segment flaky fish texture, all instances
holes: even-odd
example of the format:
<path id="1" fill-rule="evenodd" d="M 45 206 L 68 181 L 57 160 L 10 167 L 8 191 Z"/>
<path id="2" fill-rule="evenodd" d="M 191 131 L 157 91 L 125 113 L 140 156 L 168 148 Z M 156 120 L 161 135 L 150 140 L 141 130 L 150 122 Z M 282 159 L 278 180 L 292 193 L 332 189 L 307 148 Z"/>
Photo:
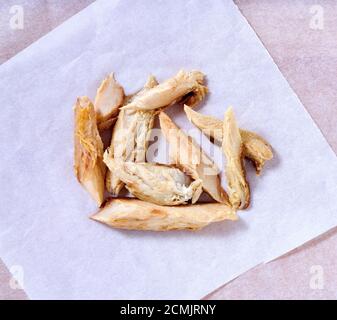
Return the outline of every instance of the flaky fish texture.
<path id="1" fill-rule="evenodd" d="M 243 147 L 243 156 L 253 162 L 256 169 L 256 172 L 259 176 L 264 166 L 266 161 L 273 159 L 273 153 L 272 148 L 268 142 L 267 142 L 260 136 L 255 133 L 245 130 L 240 129 Z M 207 137 L 214 139 L 216 143 L 222 145 L 223 137 L 223 121 L 211 116 L 203 115 L 191 109 L 189 106 L 185 105 L 184 109 L 188 119 L 193 124 L 203 132 Z"/>
<path id="2" fill-rule="evenodd" d="M 162 132 L 169 144 L 170 157 L 174 164 L 183 170 L 187 174 L 196 180 L 200 179 L 202 180 L 203 188 L 215 201 L 222 203 L 228 203 L 228 198 L 226 193 L 221 186 L 219 174 L 220 171 L 213 161 L 213 160 L 208 157 L 201 148 L 192 138 L 188 136 L 179 128 L 176 125 L 164 112 L 161 112 L 159 116 L 161 128 Z"/>
<path id="3" fill-rule="evenodd" d="M 136 199 L 120 199 L 116 198 L 110 200 L 99 212 L 91 217 L 94 220 L 115 228 L 134 230 L 162 231 L 177 230 L 199 230 L 212 223 L 226 220 L 230 220 L 234 221 L 238 219 L 235 210 L 229 206 L 224 204 L 214 203 L 179 206 L 162 206 L 143 201 Z"/>
<path id="4" fill-rule="evenodd" d="M 103 162 L 103 145 L 98 131 L 96 115 L 93 104 L 91 102 L 86 96 L 78 98 L 74 107 L 75 115 L 74 148 L 74 168 L 77 179 L 91 195 L 100 207 L 103 202 L 104 198 L 104 184 L 105 166 Z"/>
<path id="5" fill-rule="evenodd" d="M 113 168 L 117 176 L 125 183 L 127 190 L 139 199 L 161 205 L 172 206 L 186 204 L 191 200 L 193 204 L 198 200 L 202 192 L 202 181 L 200 180 L 193 181 L 180 170 L 176 168 L 161 164 L 149 163 L 121 162 L 112 159 L 110 158 L 107 150 L 104 155 L 104 160 L 107 166 Z"/>
<path id="6" fill-rule="evenodd" d="M 117 121 L 113 129 L 109 155 L 112 159 L 116 159 L 122 161 L 129 161 L 146 162 L 146 153 L 152 128 L 154 123 L 155 116 L 157 112 L 156 110 L 151 111 L 138 111 L 121 109 L 119 113 Z M 114 172 L 113 167 L 110 167 L 106 177 L 106 186 L 108 191 L 117 196 L 125 185 Z M 127 102 L 132 101 L 145 92 L 158 85 L 158 83 L 154 77 L 150 76 L 142 90 L 133 96 L 127 98 Z"/>
<path id="7" fill-rule="evenodd" d="M 199 71 L 192 71 L 188 72 L 181 69 L 175 77 L 171 78 L 149 90 L 145 91 L 138 95 L 122 109 L 139 110 L 145 111 L 156 110 L 167 107 L 175 103 L 182 101 L 189 105 L 193 106 L 202 101 L 207 93 L 207 87 L 203 85 L 204 81 L 204 75 Z"/>
<path id="8" fill-rule="evenodd" d="M 116 80 L 112 72 L 108 77 L 104 79 L 97 91 L 97 92 L 94 104 L 97 117 L 98 126 L 100 130 L 104 130 L 110 128 L 114 123 L 117 119 L 117 116 L 120 108 L 123 104 L 125 94 L 123 88 Z"/>
<path id="9" fill-rule="evenodd" d="M 229 198 L 230 202 L 235 209 L 245 209 L 249 206 L 250 200 L 250 191 L 248 183 L 246 179 L 246 175 L 243 160 L 243 145 L 240 131 L 236 122 L 235 116 L 232 108 L 229 108 L 225 114 L 223 125 L 223 137 L 222 148 L 226 158 L 226 165 L 225 172 L 227 177 Z"/>

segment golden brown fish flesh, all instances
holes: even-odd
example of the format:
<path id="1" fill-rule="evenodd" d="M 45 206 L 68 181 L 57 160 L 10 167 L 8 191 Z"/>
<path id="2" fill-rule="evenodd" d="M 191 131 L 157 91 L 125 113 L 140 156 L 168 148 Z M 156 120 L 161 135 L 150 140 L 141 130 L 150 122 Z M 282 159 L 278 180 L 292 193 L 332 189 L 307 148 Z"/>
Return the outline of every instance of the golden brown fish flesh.
<path id="1" fill-rule="evenodd" d="M 75 160 L 74 167 L 76 176 L 78 180 L 91 195 L 93 199 L 97 202 L 99 206 L 103 203 L 104 193 L 104 184 L 105 166 L 103 162 L 103 145 L 98 131 L 96 115 L 93 104 L 91 102 L 87 97 L 79 97 L 74 107 L 75 114 L 74 151 Z"/>
<path id="2" fill-rule="evenodd" d="M 110 200 L 99 212 L 91 217 L 94 220 L 115 228 L 134 230 L 162 231 L 177 230 L 199 230 L 212 223 L 226 220 L 230 220 L 234 221 L 238 219 L 235 210 L 228 205 L 216 203 L 212 203 L 170 207 L 168 206 L 161 206 L 136 199 L 119 199 L 115 198 Z"/>
<path id="3" fill-rule="evenodd" d="M 161 205 L 165 205 L 172 206 L 186 204 L 191 200 L 193 204 L 198 200 L 202 192 L 202 180 L 197 180 L 192 182 L 190 178 L 177 168 L 172 167 L 167 165 L 151 163 L 119 162 L 111 159 L 108 155 L 108 151 L 106 151 L 104 155 L 104 160 L 107 166 L 113 168 L 115 173 L 121 180 L 125 184 L 128 191 L 139 199 Z"/>
<path id="4" fill-rule="evenodd" d="M 117 121 L 113 129 L 109 155 L 112 159 L 116 159 L 122 161 L 129 161 L 146 162 L 146 153 L 150 135 L 153 127 L 155 116 L 157 111 L 148 111 L 146 112 L 142 111 L 126 110 L 122 109 L 119 114 Z M 113 167 L 110 167 L 106 177 L 106 186 L 108 191 L 114 195 L 118 195 L 124 186 L 124 184 L 114 172 Z M 154 77 L 150 75 L 143 89 L 138 93 L 132 97 L 130 97 L 131 101 L 158 84 L 158 83 Z"/>
<path id="5" fill-rule="evenodd" d="M 113 125 L 116 120 L 120 108 L 123 104 L 124 98 L 124 90 L 120 84 L 116 81 L 113 73 L 103 80 L 103 81 L 97 91 L 97 92 L 94 104 L 97 117 L 98 126 L 100 130 L 108 129 Z"/>
<path id="6" fill-rule="evenodd" d="M 235 209 L 244 209 L 248 207 L 250 202 L 250 192 L 248 182 L 247 183 L 243 159 L 243 145 L 240 131 L 237 125 L 233 110 L 230 107 L 225 114 L 223 125 L 223 137 L 222 148 L 227 160 L 225 171 L 227 177 L 229 198 L 230 202 Z"/>
<path id="7" fill-rule="evenodd" d="M 203 100 L 207 92 L 207 87 L 203 86 L 204 80 L 204 75 L 199 71 L 193 71 L 189 72 L 182 70 L 177 73 L 177 75 L 154 87 L 137 95 L 130 103 L 123 107 L 123 109 L 137 110 L 148 111 L 161 109 L 183 100 L 187 105 L 188 104 L 194 105 Z"/>
<path id="8" fill-rule="evenodd" d="M 260 174 L 264 166 L 266 161 L 273 159 L 273 153 L 272 148 L 269 143 L 260 136 L 255 133 L 245 130 L 240 129 L 241 136 L 243 145 L 243 156 L 248 159 L 252 161 L 256 169 L 257 174 Z M 193 124 L 203 132 L 207 137 L 214 139 L 216 143 L 222 145 L 223 137 L 223 121 L 211 116 L 203 115 L 191 109 L 189 106 L 185 105 L 184 109 L 188 119 Z"/>
<path id="9" fill-rule="evenodd" d="M 166 107 L 183 100 L 194 105 L 201 101 L 205 96 L 207 92 L 207 88 L 203 85 L 204 79 L 204 75 L 198 71 L 185 72 L 187 71 L 181 71 L 174 77 L 169 79 L 159 85 L 152 75 L 142 91 L 130 98 L 126 106 L 122 107 L 113 130 L 110 152 L 112 158 L 123 161 L 146 162 L 146 153 L 151 132 L 156 114 Z M 117 196 L 125 184 L 110 170 L 107 176 L 107 190 Z"/>
<path id="10" fill-rule="evenodd" d="M 221 186 L 219 174 L 220 171 L 214 162 L 204 152 L 201 148 L 192 138 L 188 136 L 179 128 L 176 125 L 164 112 L 161 112 L 159 116 L 162 132 L 169 144 L 170 150 L 170 157 L 174 164 L 181 168 L 186 173 L 196 180 L 200 179 L 202 180 L 203 188 L 212 198 L 218 202 L 223 203 L 229 202 L 226 193 Z"/>

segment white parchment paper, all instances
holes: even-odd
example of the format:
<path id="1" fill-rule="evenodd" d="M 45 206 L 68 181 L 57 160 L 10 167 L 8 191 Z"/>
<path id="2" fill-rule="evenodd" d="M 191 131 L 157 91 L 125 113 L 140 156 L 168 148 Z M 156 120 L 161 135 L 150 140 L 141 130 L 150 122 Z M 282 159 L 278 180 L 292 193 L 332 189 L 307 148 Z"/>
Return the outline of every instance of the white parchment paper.
<path id="1" fill-rule="evenodd" d="M 0 229 L 0 255 L 8 266 L 22 266 L 24 287 L 30 298 L 54 299 L 115 298 L 123 299 L 140 298 L 199 298 L 256 265 L 274 259 L 337 225 L 337 163 L 335 155 L 279 71 L 251 28 L 231 1 L 150 1 L 101 1 L 95 3 L 0 67 L 0 131 L 1 153 L 0 182 L 1 192 Z M 96 89 L 103 77 L 113 71 L 129 93 L 140 88 L 150 72 L 162 80 L 173 75 L 182 67 L 186 69 L 199 69 L 206 73 L 211 94 L 199 111 L 222 118 L 227 106 L 233 104 L 241 127 L 261 133 L 273 146 L 276 152 L 275 159 L 268 164 L 262 176 L 257 177 L 249 170 L 253 201 L 250 210 L 240 213 L 241 221 L 216 224 L 198 233 L 179 232 L 161 233 L 127 232 L 110 229 L 88 219 L 88 215 L 96 211 L 95 204 L 73 176 L 73 115 L 72 106 L 77 95 L 88 95 L 93 98 Z M 176 122 L 185 129 L 193 128 L 178 108 L 169 110 Z M 221 167 L 221 151 L 214 147 L 213 155 Z"/>

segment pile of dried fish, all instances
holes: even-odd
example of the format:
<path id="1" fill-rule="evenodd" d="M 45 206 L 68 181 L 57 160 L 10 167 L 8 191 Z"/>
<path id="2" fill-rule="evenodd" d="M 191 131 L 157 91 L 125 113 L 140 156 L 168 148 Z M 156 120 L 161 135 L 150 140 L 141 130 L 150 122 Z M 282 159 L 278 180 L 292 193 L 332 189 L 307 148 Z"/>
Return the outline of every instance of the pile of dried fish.
<path id="1" fill-rule="evenodd" d="M 254 164 L 257 174 L 261 173 L 266 161 L 271 160 L 273 156 L 272 147 L 257 134 L 238 128 L 232 107 L 227 110 L 223 120 L 200 114 L 192 109 L 205 98 L 208 90 L 204 83 L 205 77 L 199 70 L 189 72 L 182 70 L 175 76 L 159 84 L 153 76 L 149 77 L 142 90 L 130 96 L 125 96 L 124 90 L 112 73 L 104 80 L 97 91 L 94 103 L 87 97 L 78 98 L 75 105 L 75 171 L 77 179 L 102 209 L 90 218 L 116 228 L 139 230 L 163 231 L 172 230 L 198 230 L 214 222 L 226 220 L 237 220 L 237 210 L 248 208 L 250 201 L 250 189 L 246 176 L 244 159 L 246 158 Z M 220 171 L 214 162 L 195 141 L 176 125 L 163 110 L 177 104 L 181 105 L 190 121 L 216 144 L 221 145 L 226 160 L 225 173 L 228 187 L 227 192 L 221 187 Z M 155 118 L 158 114 L 161 130 L 169 145 L 171 165 L 147 162 L 146 155 Z M 107 129 L 112 130 L 110 147 L 105 150 L 99 133 Z M 196 203 L 204 190 L 216 202 L 208 203 Z M 117 198 L 124 187 L 136 198 Z M 104 196 L 106 191 L 114 196 L 105 202 Z"/>

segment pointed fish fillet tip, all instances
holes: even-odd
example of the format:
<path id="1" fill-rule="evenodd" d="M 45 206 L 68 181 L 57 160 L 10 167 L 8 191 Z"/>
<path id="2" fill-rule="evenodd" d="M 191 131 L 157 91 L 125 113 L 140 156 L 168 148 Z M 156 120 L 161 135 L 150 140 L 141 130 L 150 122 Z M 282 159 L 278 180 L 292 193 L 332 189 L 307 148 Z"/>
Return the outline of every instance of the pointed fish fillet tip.
<path id="1" fill-rule="evenodd" d="M 102 130 L 106 129 L 113 125 L 114 122 L 110 119 L 116 118 L 118 114 L 119 110 L 123 103 L 125 94 L 122 86 L 116 81 L 113 72 L 108 77 L 104 79 L 97 91 L 97 92 L 94 104 L 97 117 L 98 126 Z"/>

